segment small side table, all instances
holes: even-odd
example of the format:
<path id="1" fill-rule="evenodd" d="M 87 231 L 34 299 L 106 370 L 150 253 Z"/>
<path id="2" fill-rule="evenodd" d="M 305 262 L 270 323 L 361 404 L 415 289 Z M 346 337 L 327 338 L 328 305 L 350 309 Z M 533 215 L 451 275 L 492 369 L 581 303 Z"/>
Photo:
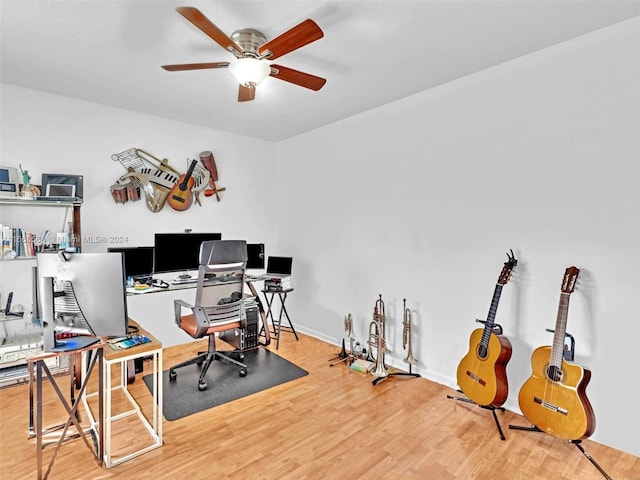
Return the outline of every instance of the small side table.
<path id="1" fill-rule="evenodd" d="M 143 335 L 150 339 L 150 342 L 121 350 L 114 350 L 111 344 L 107 343 L 104 348 L 104 362 L 106 367 L 104 388 L 105 416 L 104 432 L 105 436 L 104 458 L 107 469 L 162 446 L 162 433 L 163 403 L 162 388 L 162 344 L 146 331 L 139 329 L 138 334 Z M 150 436 L 150 443 L 136 450 L 122 455 L 115 459 L 112 449 L 112 426 L 113 422 L 133 415 L 136 415 Z M 145 415 L 140 406 L 128 390 L 128 369 L 134 364 L 133 359 L 151 357 L 153 366 L 152 406 L 150 418 Z M 113 415 L 112 393 L 118 390 L 122 392 L 130 409 Z M 120 383 L 112 386 L 112 367 L 120 363 Z M 129 319 L 129 325 L 138 325 Z"/>
<path id="2" fill-rule="evenodd" d="M 292 288 L 284 290 L 276 291 L 262 290 L 266 300 L 267 306 L 266 320 L 270 318 L 272 323 L 276 340 L 276 349 L 279 349 L 279 343 L 281 330 L 283 329 L 294 334 L 296 340 L 299 340 L 298 336 L 294 328 L 285 306 L 287 295 L 295 289 Z M 280 301 L 280 310 L 277 321 L 275 319 L 273 313 L 274 301 L 276 294 Z M 282 325 L 282 321 L 283 313 L 289 325 Z M 265 322 L 264 328 L 268 330 L 268 326 Z"/>
<path id="3" fill-rule="evenodd" d="M 103 355 L 104 344 L 100 342 L 75 350 L 63 352 L 44 352 L 28 358 L 29 378 L 30 413 L 30 427 L 29 438 L 36 436 L 37 460 L 37 475 L 39 480 L 47 478 L 51 470 L 62 444 L 67 440 L 80 437 L 100 468 L 103 464 L 104 428 L 103 384 L 104 380 Z M 69 359 L 69 367 L 71 382 L 71 391 L 73 392 L 75 378 L 74 377 L 76 355 L 82 358 L 83 368 L 82 382 L 76 396 L 72 393 L 70 405 L 63 394 L 55 378 L 50 371 L 46 363 L 48 360 L 67 355 Z M 43 373 L 47 376 L 68 416 L 64 424 L 43 429 Z M 97 364 L 99 373 L 98 386 L 98 417 L 96 420 L 86 401 L 86 393 L 87 385 Z M 54 442 L 56 446 L 45 472 L 43 472 L 42 452 L 44 447 L 43 436 L 48 435 L 59 429 L 63 430 Z M 89 422 L 88 428 L 83 427 L 80 422 L 78 408 L 81 401 L 85 405 Z M 33 411 L 34 387 L 35 389 L 35 428 L 33 424 Z M 75 433 L 69 435 L 68 431 L 72 424 L 75 428 Z M 89 361 L 85 371 L 85 358 L 89 354 Z M 91 436 L 91 441 L 86 437 L 88 432 Z"/>

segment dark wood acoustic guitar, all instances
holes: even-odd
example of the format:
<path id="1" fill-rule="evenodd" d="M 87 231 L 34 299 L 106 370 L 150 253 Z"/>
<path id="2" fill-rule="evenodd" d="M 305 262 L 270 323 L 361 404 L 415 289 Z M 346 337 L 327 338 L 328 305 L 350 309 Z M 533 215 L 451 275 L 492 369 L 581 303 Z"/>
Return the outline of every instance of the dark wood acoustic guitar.
<path id="1" fill-rule="evenodd" d="M 494 292 L 487 319 L 484 323 L 484 328 L 477 329 L 472 332 L 469 343 L 469 351 L 461 361 L 457 370 L 457 382 L 462 392 L 471 400 L 481 406 L 488 406 L 499 407 L 506 401 L 508 394 L 508 384 L 506 374 L 506 366 L 511 357 L 512 351 L 511 343 L 502 333 L 501 327 L 494 322 L 503 286 L 510 280 L 513 270 L 517 263 L 512 250 L 500 273 Z"/>
<path id="2" fill-rule="evenodd" d="M 537 428 L 556 437 L 568 440 L 577 440 L 589 437 L 595 429 L 595 416 L 585 392 L 592 373 L 587 369 L 567 361 L 564 356 L 566 328 L 570 295 L 574 290 L 579 271 L 574 265 L 566 269 L 561 286 L 561 294 L 554 333 L 553 346 L 541 346 L 532 353 L 532 375 L 522 386 L 519 393 L 519 406 L 524 416 Z"/>
<path id="3" fill-rule="evenodd" d="M 197 160 L 193 160 L 185 174 L 181 175 L 176 183 L 169 192 L 167 202 L 172 209 L 182 211 L 186 210 L 191 207 L 193 200 L 193 194 L 191 190 L 195 182 L 192 176 L 193 171 L 197 163 Z"/>

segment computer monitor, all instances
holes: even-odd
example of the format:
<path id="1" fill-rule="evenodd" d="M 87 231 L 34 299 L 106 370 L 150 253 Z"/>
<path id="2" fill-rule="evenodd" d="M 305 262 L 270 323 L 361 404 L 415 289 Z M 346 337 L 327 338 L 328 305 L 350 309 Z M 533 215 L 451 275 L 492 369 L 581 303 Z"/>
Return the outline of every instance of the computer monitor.
<path id="1" fill-rule="evenodd" d="M 267 262 L 266 274 L 289 276 L 292 272 L 292 265 L 293 257 L 269 256 Z"/>
<path id="2" fill-rule="evenodd" d="M 76 345 L 83 346 L 81 337 L 68 339 L 63 342 L 56 341 L 53 329 L 73 333 L 88 333 L 96 337 L 123 336 L 128 334 L 128 320 L 123 259 L 120 253 L 58 253 L 37 253 L 38 296 L 42 318 L 45 328 L 44 341 L 45 351 L 80 348 Z"/>
<path id="3" fill-rule="evenodd" d="M 221 233 L 190 233 L 183 232 L 179 233 L 156 233 L 154 243 L 154 273 L 185 272 L 199 269 L 199 260 L 200 246 L 203 241 L 223 239 Z"/>
<path id="4" fill-rule="evenodd" d="M 138 247 L 109 247 L 107 252 L 122 253 L 124 261 L 124 273 L 126 279 L 131 278 L 134 280 L 141 280 L 146 281 L 153 277 L 154 267 L 154 246 L 142 246 Z"/>
<path id="5" fill-rule="evenodd" d="M 265 247 L 263 243 L 259 243 L 257 244 L 247 244 L 247 260 L 246 269 L 259 269 L 263 270 L 265 267 Z"/>

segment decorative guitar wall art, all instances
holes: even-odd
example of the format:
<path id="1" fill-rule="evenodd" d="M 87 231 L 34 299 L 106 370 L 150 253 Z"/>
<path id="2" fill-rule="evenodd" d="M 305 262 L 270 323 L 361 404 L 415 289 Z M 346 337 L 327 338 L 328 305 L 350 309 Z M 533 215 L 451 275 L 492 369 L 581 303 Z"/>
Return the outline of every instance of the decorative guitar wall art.
<path id="1" fill-rule="evenodd" d="M 508 261 L 504 263 L 496 284 L 488 315 L 486 321 L 476 320 L 484 324 L 484 328 L 477 329 L 472 332 L 469 343 L 469 351 L 461 361 L 457 370 L 457 382 L 462 392 L 471 400 L 481 406 L 488 406 L 499 407 L 506 401 L 508 394 L 508 384 L 506 374 L 506 366 L 511 357 L 512 351 L 511 344 L 507 337 L 503 336 L 501 326 L 494 323 L 502 288 L 510 279 L 517 262 L 512 251 L 507 254 Z"/>
<path id="2" fill-rule="evenodd" d="M 574 265 L 566 269 L 562 282 L 560 299 L 554 333 L 553 345 L 539 347 L 533 352 L 531 360 L 532 368 L 532 375 L 522 386 L 519 393 L 519 405 L 524 417 L 540 430 L 559 438 L 573 441 L 589 437 L 595 429 L 595 415 L 586 394 L 586 389 L 591 377 L 590 370 L 567 361 L 564 357 L 565 337 L 570 295 L 574 290 L 579 271 Z"/>
<path id="3" fill-rule="evenodd" d="M 141 149 L 133 148 L 111 156 L 112 160 L 120 162 L 127 172 L 123 175 L 109 188 L 113 199 L 117 203 L 135 202 L 143 196 L 147 207 L 151 212 L 156 213 L 163 209 L 165 203 L 169 203 L 170 207 L 178 211 L 186 211 L 194 202 L 201 206 L 200 193 L 204 191 L 205 197 L 214 196 L 220 201 L 219 193 L 226 189 L 215 186 L 218 179 L 217 167 L 210 151 L 200 153 L 200 163 L 196 160 L 191 161 L 186 173 L 182 174 L 170 165 L 167 159 L 159 159 Z"/>
<path id="4" fill-rule="evenodd" d="M 171 189 L 169 193 L 168 200 L 169 206 L 175 210 L 182 211 L 187 210 L 193 204 L 193 196 L 192 189 L 195 183 L 192 174 L 198 160 L 193 160 L 190 165 L 186 173 L 186 174 L 181 175 L 177 182 Z"/>

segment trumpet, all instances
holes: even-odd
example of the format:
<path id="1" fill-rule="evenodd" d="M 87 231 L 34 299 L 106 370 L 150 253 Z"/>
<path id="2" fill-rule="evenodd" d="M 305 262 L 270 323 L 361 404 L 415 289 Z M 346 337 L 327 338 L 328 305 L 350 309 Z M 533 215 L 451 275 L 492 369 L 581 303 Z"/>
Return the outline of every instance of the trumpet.
<path id="1" fill-rule="evenodd" d="M 369 338 L 368 343 L 369 347 L 369 355 L 370 361 L 375 361 L 375 367 L 372 374 L 380 379 L 389 375 L 384 363 L 384 355 L 391 352 L 386 345 L 385 335 L 386 321 L 385 306 L 380 294 L 374 308 L 373 319 L 369 326 Z M 371 352 L 374 346 L 376 350 L 375 360 Z"/>
<path id="2" fill-rule="evenodd" d="M 353 329 L 353 318 L 350 312 L 345 318 L 344 323 L 345 328 L 345 332 L 349 341 L 349 356 L 352 357 L 354 356 L 354 341 L 355 337 Z"/>
<path id="3" fill-rule="evenodd" d="M 350 313 L 345 317 L 344 321 L 345 331 L 347 335 L 347 338 L 351 339 L 355 339 L 353 328 L 353 321 L 351 313 Z"/>
<path id="4" fill-rule="evenodd" d="M 417 362 L 413 356 L 412 347 L 412 332 L 411 317 L 411 313 L 410 309 L 406 308 L 406 299 L 403 299 L 404 316 L 403 317 L 403 349 L 407 350 L 407 357 L 402 360 L 409 365 L 415 365 Z"/>

